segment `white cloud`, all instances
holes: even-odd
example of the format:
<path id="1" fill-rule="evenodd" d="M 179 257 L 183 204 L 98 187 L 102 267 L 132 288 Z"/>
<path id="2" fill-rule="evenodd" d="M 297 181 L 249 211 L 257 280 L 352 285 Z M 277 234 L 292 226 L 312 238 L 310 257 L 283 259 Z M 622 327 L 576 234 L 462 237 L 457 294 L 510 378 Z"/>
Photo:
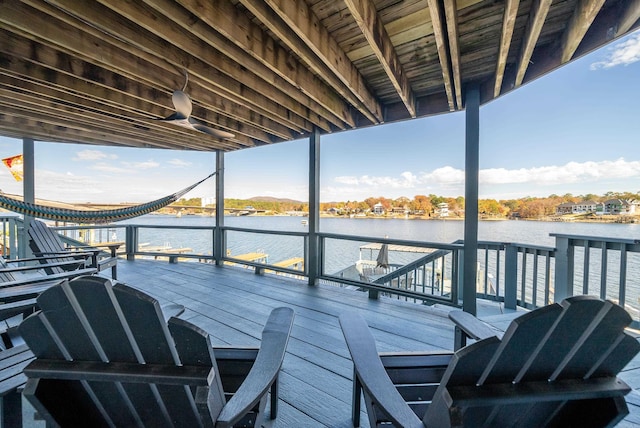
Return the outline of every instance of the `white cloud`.
<path id="1" fill-rule="evenodd" d="M 459 184 L 464 183 L 464 178 L 465 174 L 464 170 L 454 168 L 450 166 L 444 166 L 446 167 L 439 168 L 429 173 L 424 173 L 421 177 L 419 183 L 432 183 L 452 185 L 453 184 Z"/>
<path id="2" fill-rule="evenodd" d="M 131 172 L 129 168 L 124 168 L 114 165 L 107 163 L 99 162 L 89 167 L 89 169 L 105 173 L 120 174 L 126 174 Z"/>
<path id="3" fill-rule="evenodd" d="M 187 167 L 193 164 L 190 162 L 175 158 L 168 161 L 169 164 L 175 167 Z"/>
<path id="4" fill-rule="evenodd" d="M 610 183 L 614 180 L 640 179 L 640 161 L 626 161 L 623 157 L 616 160 L 576 162 L 569 162 L 563 165 L 555 165 L 516 169 L 494 168 L 480 170 L 479 180 L 483 193 L 491 193 L 500 188 L 502 194 L 512 194 L 521 197 L 540 190 L 545 186 L 579 185 L 592 186 L 591 192 L 597 193 L 597 183 Z M 399 177 L 351 176 L 337 177 L 331 185 L 322 189 L 322 200 L 330 200 L 363 199 L 367 197 L 383 196 L 393 198 L 400 196 L 400 192 L 407 194 L 428 194 L 432 193 L 444 196 L 459 196 L 464 194 L 465 171 L 447 165 L 429 172 L 424 172 L 417 175 L 410 172 L 403 172 Z M 608 189 L 621 192 L 626 189 Z M 550 189 L 552 193 L 557 191 Z"/>
<path id="5" fill-rule="evenodd" d="M 640 177 L 640 161 L 626 161 L 621 158 L 613 161 L 603 161 L 597 162 L 589 161 L 580 163 L 576 162 L 570 162 L 564 165 L 537 167 L 526 169 L 508 170 L 503 168 L 497 169 L 488 169 L 480 171 L 480 184 L 511 184 L 526 183 L 544 185 L 567 183 L 575 183 L 605 179 L 616 179 L 636 177 Z"/>
<path id="6" fill-rule="evenodd" d="M 380 177 L 365 175 L 360 177 L 348 176 L 340 176 L 333 178 L 336 183 L 352 186 L 360 186 L 372 188 L 390 188 L 394 189 L 403 188 L 412 188 L 420 181 L 412 172 L 404 172 L 398 177 L 378 176 Z"/>
<path id="7" fill-rule="evenodd" d="M 608 53 L 604 60 L 592 63 L 590 67 L 591 70 L 603 69 L 611 68 L 620 65 L 626 66 L 633 63 L 640 61 L 640 32 L 637 32 L 626 39 L 618 43 L 607 49 Z"/>
<path id="8" fill-rule="evenodd" d="M 123 165 L 128 168 L 134 171 L 137 170 L 143 170 L 155 168 L 159 167 L 161 165 L 157 162 L 152 160 L 147 160 L 149 161 L 139 162 L 123 162 Z"/>
<path id="9" fill-rule="evenodd" d="M 83 150 L 76 153 L 76 157 L 73 158 L 74 161 L 100 160 L 105 159 L 117 159 L 119 156 L 112 154 L 108 154 L 98 150 Z"/>

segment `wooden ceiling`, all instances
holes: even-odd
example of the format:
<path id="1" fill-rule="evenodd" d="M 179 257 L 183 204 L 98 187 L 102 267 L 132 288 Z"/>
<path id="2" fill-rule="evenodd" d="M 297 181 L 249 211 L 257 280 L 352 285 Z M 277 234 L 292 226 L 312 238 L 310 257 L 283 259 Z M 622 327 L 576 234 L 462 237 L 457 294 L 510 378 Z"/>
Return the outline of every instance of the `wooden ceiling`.
<path id="1" fill-rule="evenodd" d="M 465 85 L 479 84 L 483 104 L 639 27 L 640 0 L 174 0 L 45 0 L 0 0 L 0 135 L 48 141 L 211 151 L 228 151 L 303 138 L 317 128 L 323 134 L 464 109 Z M 236 134 L 226 140 L 158 120 L 173 114 L 172 92 L 185 86 L 185 75 L 189 75 L 185 91 L 193 100 L 192 117 L 210 127 Z"/>

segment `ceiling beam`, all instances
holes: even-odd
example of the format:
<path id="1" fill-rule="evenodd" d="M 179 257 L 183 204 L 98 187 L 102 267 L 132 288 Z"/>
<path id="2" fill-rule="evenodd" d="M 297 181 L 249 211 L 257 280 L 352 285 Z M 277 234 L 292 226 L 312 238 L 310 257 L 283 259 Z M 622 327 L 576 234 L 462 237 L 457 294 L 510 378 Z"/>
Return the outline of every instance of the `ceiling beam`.
<path id="1" fill-rule="evenodd" d="M 412 118 L 416 118 L 415 98 L 409 82 L 403 69 L 390 38 L 379 16 L 375 7 L 370 0 L 345 0 L 345 3 L 381 65 L 406 108 Z"/>
<path id="2" fill-rule="evenodd" d="M 506 0 L 504 10 L 503 20 L 496 71 L 495 74 L 495 81 L 493 93 L 494 98 L 500 95 L 506 66 L 509 52 L 513 36 L 520 0 Z"/>
<path id="3" fill-rule="evenodd" d="M 449 46 L 449 50 L 456 106 L 458 109 L 462 109 L 463 104 L 462 99 L 461 67 L 460 62 L 460 57 L 457 10 L 456 5 L 456 0 L 444 0 L 444 8 Z"/>
<path id="4" fill-rule="evenodd" d="M 456 110 L 456 104 L 453 85 L 450 63 L 449 49 L 447 41 L 447 32 L 445 28 L 445 22 L 443 19 L 438 0 L 427 0 L 428 5 L 434 32 L 434 36 L 438 53 L 440 65 L 442 72 L 445 93 L 446 93 L 450 112 Z"/>
<path id="5" fill-rule="evenodd" d="M 603 5 L 606 0 L 580 0 L 578 6 L 575 10 L 563 35 L 561 46 L 561 63 L 565 63 L 571 60 L 586 33 L 598 14 Z"/>
<path id="6" fill-rule="evenodd" d="M 633 28 L 636 23 L 640 20 L 640 0 L 630 0 L 624 3 L 626 9 L 622 11 L 621 16 L 620 23 L 618 27 L 616 33 L 616 37 L 624 34 Z"/>
<path id="7" fill-rule="evenodd" d="M 301 59 L 304 63 L 318 74 L 339 93 L 353 104 L 359 107 L 359 111 L 374 123 L 380 123 L 382 119 L 382 108 L 377 100 L 367 87 L 363 78 L 342 49 L 303 0 L 239 0 L 243 5 L 264 24 Z"/>
<path id="8" fill-rule="evenodd" d="M 552 1 L 553 0 L 534 0 L 531 7 L 526 31 L 520 51 L 514 85 L 514 87 L 520 86 L 523 81 L 531 60 L 532 55 L 538 40 Z"/>

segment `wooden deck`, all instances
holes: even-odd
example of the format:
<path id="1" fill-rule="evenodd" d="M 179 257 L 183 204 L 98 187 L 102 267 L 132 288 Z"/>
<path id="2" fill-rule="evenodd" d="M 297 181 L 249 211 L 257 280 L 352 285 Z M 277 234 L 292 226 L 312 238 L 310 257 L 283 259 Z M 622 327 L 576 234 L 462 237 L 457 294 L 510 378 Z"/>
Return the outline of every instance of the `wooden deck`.
<path id="1" fill-rule="evenodd" d="M 450 350 L 453 346 L 453 326 L 442 309 L 410 304 L 391 299 L 369 300 L 366 293 L 326 286 L 310 287 L 301 281 L 277 275 L 256 275 L 250 270 L 230 266 L 218 267 L 214 265 L 188 262 L 173 264 L 161 261 L 141 260 L 130 262 L 119 260 L 118 271 L 120 280 L 138 288 L 157 298 L 162 304 L 171 302 L 184 305 L 186 309 L 182 316 L 210 333 L 214 345 L 256 346 L 259 342 L 259 335 L 270 311 L 277 306 L 287 306 L 294 309 L 296 316 L 281 374 L 279 415 L 275 421 L 265 423 L 264 427 L 350 427 L 352 366 L 343 336 L 340 330 L 337 317 L 341 312 L 354 310 L 360 312 L 371 326 L 380 351 L 415 350 Z M 632 414 L 619 426 L 629 427 L 640 425 L 640 358 L 636 358 L 622 377 L 635 389 L 628 397 Z M 487 315 L 489 321 L 503 327 L 512 315 Z M 365 427 L 367 419 L 364 413 L 361 418 Z M 31 426 L 29 421 L 25 419 L 25 426 Z"/>

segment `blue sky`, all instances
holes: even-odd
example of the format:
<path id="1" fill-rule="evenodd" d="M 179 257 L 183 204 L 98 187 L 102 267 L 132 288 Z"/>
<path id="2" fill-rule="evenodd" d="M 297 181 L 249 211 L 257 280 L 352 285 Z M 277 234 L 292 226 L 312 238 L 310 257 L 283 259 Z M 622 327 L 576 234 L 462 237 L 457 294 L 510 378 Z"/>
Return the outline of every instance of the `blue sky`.
<path id="1" fill-rule="evenodd" d="M 640 30 L 481 107 L 480 162 L 480 198 L 509 199 L 531 196 L 640 191 Z M 371 196 L 396 197 L 434 194 L 454 197 L 464 195 L 464 113 L 460 112 L 321 136 L 321 201 L 363 200 Z M 208 175 L 215 167 L 215 153 L 119 148 L 88 145 L 36 142 L 36 197 L 67 202 L 143 202 L 172 193 Z M 229 198 L 268 196 L 307 200 L 308 141 L 304 139 L 271 146 L 233 152 L 225 155 L 225 196 Z M 6 168 L 0 166 L 0 188 L 4 193 L 22 194 L 22 184 L 15 182 Z M 0 158 L 21 154 L 22 141 L 0 136 Z M 212 197 L 214 192 L 214 180 L 209 180 L 186 196 L 191 197 Z"/>

